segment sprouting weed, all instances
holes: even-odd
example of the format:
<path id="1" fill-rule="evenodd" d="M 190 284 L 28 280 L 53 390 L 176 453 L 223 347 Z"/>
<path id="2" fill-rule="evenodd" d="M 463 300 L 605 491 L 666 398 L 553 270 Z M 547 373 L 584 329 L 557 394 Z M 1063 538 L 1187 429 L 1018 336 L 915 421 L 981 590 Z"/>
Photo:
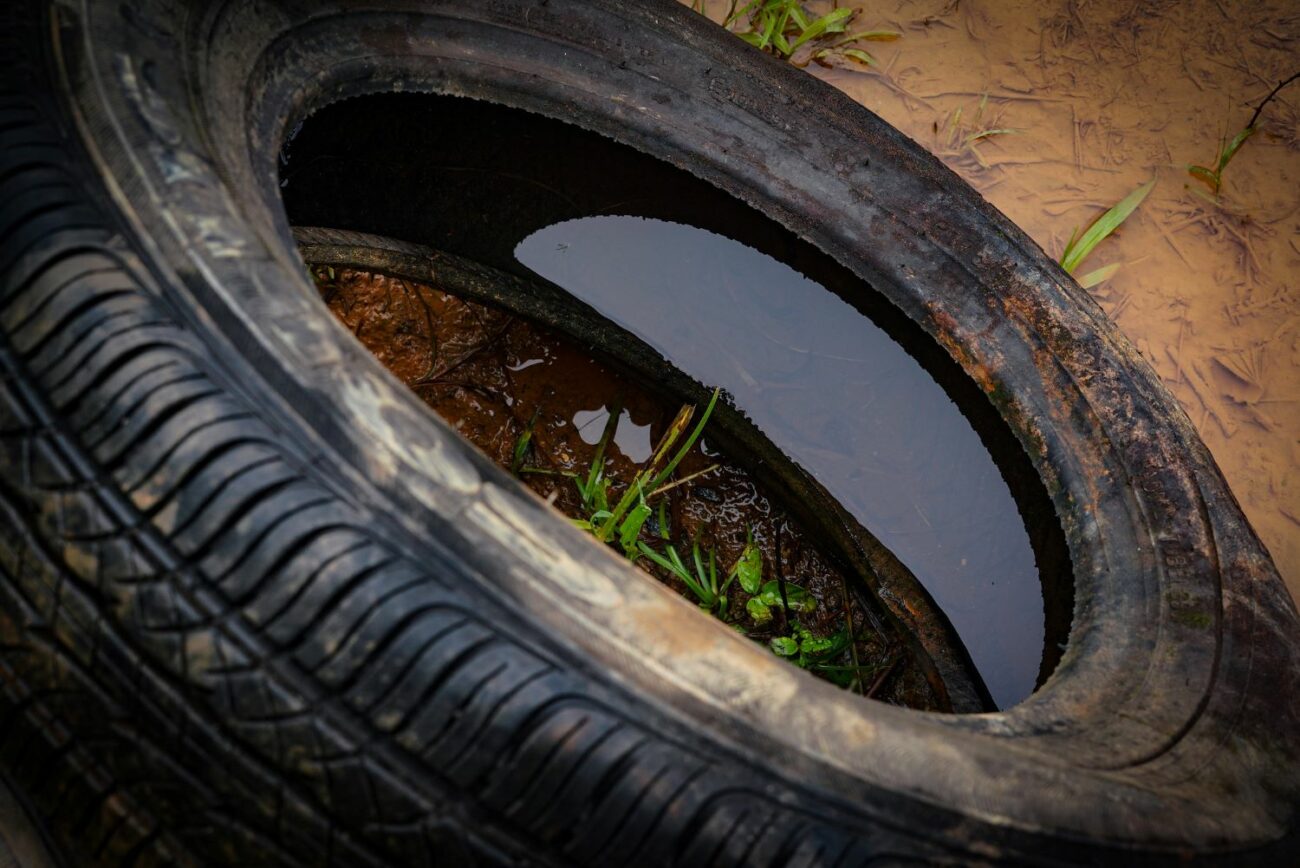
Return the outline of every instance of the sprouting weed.
<path id="1" fill-rule="evenodd" d="M 934 129 L 939 139 L 937 148 L 942 155 L 949 157 L 971 156 L 984 168 L 990 168 L 977 144 L 996 137 L 1021 134 L 1021 130 L 1008 127 L 996 126 L 1000 118 L 985 119 L 989 98 L 986 92 L 967 121 L 963 119 L 964 107 L 959 106 L 948 115 L 942 126 L 936 121 Z"/>
<path id="2" fill-rule="evenodd" d="M 542 407 L 539 405 L 515 442 L 512 453 L 512 460 L 510 470 L 512 474 L 517 475 L 522 471 L 524 459 L 528 456 L 537 420 Z"/>
<path id="3" fill-rule="evenodd" d="M 1274 87 L 1255 109 L 1248 123 L 1229 141 L 1225 134 L 1220 143 L 1214 168 L 1190 163 L 1187 167 L 1189 175 L 1205 183 L 1210 189 L 1214 202 L 1218 202 L 1221 191 L 1224 171 L 1246 141 L 1256 133 L 1258 120 L 1264 108 L 1277 94 L 1284 87 L 1300 78 L 1300 72 L 1297 72 Z"/>
<path id="4" fill-rule="evenodd" d="M 1155 186 L 1155 178 L 1136 189 L 1098 218 L 1081 235 L 1078 226 L 1072 233 L 1061 255 L 1060 264 L 1068 273 L 1073 274 L 1094 249 L 1120 226 L 1139 206 Z M 1119 269 L 1119 263 L 1114 263 L 1077 278 L 1082 287 L 1089 288 L 1098 284 L 1112 276 Z"/>
<path id="5" fill-rule="evenodd" d="M 1212 193 L 1214 201 L 1218 201 L 1222 185 L 1222 176 L 1223 172 L 1241 147 L 1256 131 L 1256 127 L 1248 126 L 1237 133 L 1229 143 L 1225 137 L 1221 142 L 1216 161 L 1215 167 L 1211 169 L 1202 165 L 1189 164 L 1186 169 L 1191 176 L 1206 183 L 1209 187 Z"/>

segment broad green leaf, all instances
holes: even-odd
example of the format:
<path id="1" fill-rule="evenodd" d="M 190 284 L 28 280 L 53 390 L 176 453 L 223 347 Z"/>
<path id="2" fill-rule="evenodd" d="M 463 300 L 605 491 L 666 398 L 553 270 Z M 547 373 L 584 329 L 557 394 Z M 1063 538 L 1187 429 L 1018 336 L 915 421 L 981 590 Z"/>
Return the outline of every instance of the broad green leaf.
<path id="1" fill-rule="evenodd" d="M 757 597 L 753 597 L 747 601 L 746 606 L 747 612 L 756 626 L 761 626 L 771 621 L 773 616 L 770 607 Z"/>
<path id="2" fill-rule="evenodd" d="M 637 541 L 643 526 L 651 513 L 651 509 L 642 499 L 621 523 L 619 531 L 620 542 L 626 554 L 632 556 L 637 550 Z"/>
<path id="3" fill-rule="evenodd" d="M 1061 264 L 1067 272 L 1072 273 L 1100 242 L 1110 235 L 1126 220 L 1148 195 L 1155 184 L 1154 179 L 1137 188 L 1099 218 L 1081 235 L 1067 254 L 1062 257 Z"/>
<path id="4" fill-rule="evenodd" d="M 757 594 L 761 586 L 762 572 L 762 555 L 757 545 L 750 541 L 746 546 L 733 568 L 736 577 L 741 587 L 747 594 Z"/>
<path id="5" fill-rule="evenodd" d="M 800 650 L 802 655 L 810 660 L 815 660 L 832 656 L 841 652 L 848 646 L 848 635 L 846 630 L 842 629 L 827 637 L 815 637 L 810 635 L 802 639 L 800 643 Z"/>
<path id="6" fill-rule="evenodd" d="M 812 611 L 816 605 L 816 601 L 808 591 L 796 584 L 785 582 L 786 593 L 785 597 L 790 611 L 797 612 L 803 612 Z M 770 581 L 762 586 L 759 596 L 765 604 L 774 607 L 783 606 L 780 587 L 780 583 L 776 581 Z"/>
<path id="7" fill-rule="evenodd" d="M 770 640 L 769 644 L 772 650 L 780 656 L 787 657 L 791 657 L 798 653 L 798 644 L 794 639 L 787 637 L 776 637 Z"/>

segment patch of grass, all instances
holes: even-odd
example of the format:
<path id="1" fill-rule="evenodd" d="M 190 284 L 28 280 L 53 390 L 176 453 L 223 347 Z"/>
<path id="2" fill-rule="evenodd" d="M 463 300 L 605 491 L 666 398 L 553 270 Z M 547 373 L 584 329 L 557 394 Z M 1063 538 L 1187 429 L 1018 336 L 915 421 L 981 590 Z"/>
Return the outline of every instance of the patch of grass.
<path id="1" fill-rule="evenodd" d="M 1154 179 L 1137 188 L 1096 220 L 1081 234 L 1078 227 L 1074 230 L 1061 255 L 1060 265 L 1072 275 L 1097 246 L 1123 224 L 1140 205 L 1156 184 Z M 1116 263 L 1088 273 L 1078 278 L 1080 285 L 1087 289 L 1109 278 L 1118 270 L 1120 264 Z"/>
<path id="2" fill-rule="evenodd" d="M 1284 87 L 1300 78 L 1300 72 L 1297 72 L 1274 87 L 1255 109 L 1250 121 L 1229 141 L 1225 134 L 1221 141 L 1213 168 L 1189 163 L 1187 170 L 1190 176 L 1205 183 L 1209 188 L 1216 204 L 1221 193 L 1224 171 L 1246 141 L 1256 133 L 1258 120 L 1264 108 Z"/>
<path id="3" fill-rule="evenodd" d="M 856 9 L 836 8 L 819 17 L 808 12 L 799 0 L 752 0 L 742 3 L 733 1 L 722 21 L 723 26 L 753 46 L 802 67 L 813 61 L 824 66 L 833 66 L 838 59 L 869 67 L 877 64 L 875 58 L 860 45 L 866 42 L 895 41 L 902 33 L 889 30 L 867 30 L 851 32 L 849 26 L 858 13 Z M 691 7 L 702 14 L 706 11 L 706 2 L 695 0 Z"/>
<path id="4" fill-rule="evenodd" d="M 805 587 L 780 577 L 764 581 L 764 558 L 750 528 L 746 533 L 746 543 L 734 562 L 724 569 L 715 550 L 696 539 L 689 540 L 689 550 L 674 543 L 669 521 L 668 492 L 718 468 L 717 463 L 673 481 L 671 475 L 695 446 L 715 408 L 720 392 L 716 389 L 695 423 L 695 406 L 683 405 L 652 453 L 625 484 L 614 480 L 607 472 L 607 453 L 622 413 L 621 403 L 612 406 L 586 472 L 556 471 L 523 464 L 530 450 L 537 413 L 514 442 L 512 472 L 562 475 L 573 480 L 580 499 L 580 516 L 569 520 L 604 543 L 618 548 L 628 560 L 654 567 L 680 582 L 701 608 L 746 635 L 769 635 L 773 625 L 779 625 L 781 634 L 767 642 L 772 652 L 841 686 L 862 691 L 864 667 L 859 666 L 852 627 L 852 611 L 845 586 L 844 625 L 829 637 L 818 637 L 796 620 L 797 615 L 814 612 L 818 601 Z M 732 623 L 730 596 L 736 586 L 744 595 L 744 614 Z M 852 665 L 835 665 L 833 661 L 847 653 Z"/>

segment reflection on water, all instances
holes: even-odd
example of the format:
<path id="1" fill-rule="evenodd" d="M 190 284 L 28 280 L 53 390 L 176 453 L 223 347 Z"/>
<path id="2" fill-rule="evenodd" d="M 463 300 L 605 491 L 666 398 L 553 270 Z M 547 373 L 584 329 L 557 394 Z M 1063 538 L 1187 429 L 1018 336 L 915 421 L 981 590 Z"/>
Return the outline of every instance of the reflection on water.
<path id="1" fill-rule="evenodd" d="M 516 248 L 517 260 L 641 338 L 702 384 L 721 386 L 778 447 L 808 471 L 914 572 L 951 619 L 999 707 L 1012 705 L 1032 692 L 1042 653 L 1044 622 L 1042 592 L 1029 539 L 1010 492 L 972 426 L 936 382 L 887 334 L 837 296 L 782 263 L 738 242 L 692 226 L 637 217 L 603 216 L 561 222 L 533 233 Z"/>
<path id="2" fill-rule="evenodd" d="M 628 459 L 635 464 L 642 464 L 650 458 L 653 450 L 651 442 L 651 424 L 639 425 L 633 422 L 630 411 L 624 409 L 620 414 L 613 438 L 613 442 Z M 583 441 L 589 445 L 596 446 L 600 440 L 611 411 L 606 405 L 593 410 L 581 410 L 574 414 L 572 421 Z"/>

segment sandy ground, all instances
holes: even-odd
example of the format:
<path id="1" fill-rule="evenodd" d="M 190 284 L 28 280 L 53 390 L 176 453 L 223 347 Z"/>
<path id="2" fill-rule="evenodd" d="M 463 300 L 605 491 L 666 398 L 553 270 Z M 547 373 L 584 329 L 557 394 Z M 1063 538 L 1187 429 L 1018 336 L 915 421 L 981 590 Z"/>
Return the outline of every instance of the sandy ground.
<path id="1" fill-rule="evenodd" d="M 1155 177 L 1154 192 L 1120 231 L 1098 247 L 1079 273 L 1121 262 L 1115 276 L 1091 290 L 1100 304 L 1145 355 L 1193 420 L 1297 600 L 1300 596 L 1300 82 L 1295 82 L 1266 107 L 1255 134 L 1226 169 L 1218 203 L 1185 171 L 1188 163 L 1214 166 L 1220 139 L 1238 132 L 1273 86 L 1300 68 L 1300 9 L 1290 0 L 1233 3 L 1223 0 L 897 0 L 865 6 L 850 29 L 891 29 L 904 34 L 897 41 L 864 43 L 879 67 L 808 68 L 934 152 L 1056 257 L 1076 226 L 1085 225 L 1136 187 Z M 707 12 L 716 20 L 725 14 L 726 0 L 711 0 Z M 965 143 L 979 131 L 1015 130 Z M 832 4 L 808 2 L 808 10 L 823 14 Z"/>

